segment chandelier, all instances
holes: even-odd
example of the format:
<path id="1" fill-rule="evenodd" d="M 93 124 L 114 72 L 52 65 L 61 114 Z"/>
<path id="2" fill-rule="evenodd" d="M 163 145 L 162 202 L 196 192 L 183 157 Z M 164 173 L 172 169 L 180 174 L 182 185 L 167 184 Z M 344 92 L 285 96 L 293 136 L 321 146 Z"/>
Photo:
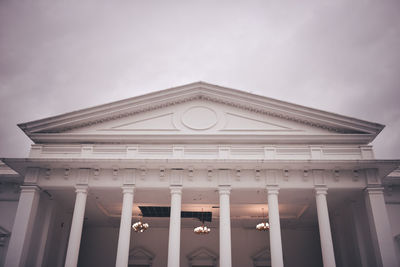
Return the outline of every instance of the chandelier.
<path id="1" fill-rule="evenodd" d="M 268 231 L 270 227 L 268 222 L 263 222 L 258 224 L 257 223 L 256 229 L 260 231 Z"/>
<path id="2" fill-rule="evenodd" d="M 268 231 L 270 227 L 269 223 L 266 221 L 264 222 L 262 222 L 256 225 L 256 229 L 260 231 Z M 262 217 L 264 218 L 264 208 L 262 208 L 262 215 L 263 213 Z"/>
<path id="3" fill-rule="evenodd" d="M 203 213 L 203 208 L 202 210 L 201 217 L 202 225 L 195 228 L 194 231 L 195 234 L 204 235 L 209 233 L 211 229 L 209 227 L 205 226 L 204 222 Z"/>
<path id="4" fill-rule="evenodd" d="M 139 232 L 141 233 L 148 229 L 149 225 L 148 223 L 143 223 L 141 222 L 141 218 L 139 218 L 139 221 L 134 223 L 132 226 L 132 227 L 135 232 Z"/>
<path id="5" fill-rule="evenodd" d="M 200 226 L 199 226 L 194 229 L 194 233 L 202 235 L 203 234 L 208 234 L 210 232 L 210 228 L 204 225 Z"/>

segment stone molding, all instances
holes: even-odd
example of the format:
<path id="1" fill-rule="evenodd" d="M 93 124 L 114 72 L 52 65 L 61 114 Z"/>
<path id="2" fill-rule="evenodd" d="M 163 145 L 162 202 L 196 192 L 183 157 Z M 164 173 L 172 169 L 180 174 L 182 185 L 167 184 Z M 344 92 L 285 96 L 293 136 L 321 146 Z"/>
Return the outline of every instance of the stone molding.
<path id="1" fill-rule="evenodd" d="M 147 265 L 150 267 L 152 266 L 152 263 L 155 257 L 155 254 L 142 247 L 135 247 L 129 250 L 129 258 L 128 260 L 129 264 L 140 264 Z"/>
<path id="2" fill-rule="evenodd" d="M 217 266 L 217 262 L 218 256 L 217 254 L 204 247 L 201 247 L 197 249 L 190 253 L 186 256 L 189 262 L 189 267 L 201 265 L 205 265 L 206 262 L 208 267 L 209 266 Z"/>

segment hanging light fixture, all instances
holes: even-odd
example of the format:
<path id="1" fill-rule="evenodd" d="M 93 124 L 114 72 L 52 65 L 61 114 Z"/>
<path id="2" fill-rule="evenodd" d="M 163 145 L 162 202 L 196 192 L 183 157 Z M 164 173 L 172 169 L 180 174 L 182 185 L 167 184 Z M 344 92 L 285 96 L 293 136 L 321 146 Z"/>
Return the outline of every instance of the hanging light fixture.
<path id="1" fill-rule="evenodd" d="M 203 208 L 202 210 L 201 217 L 202 225 L 195 228 L 194 231 L 195 234 L 204 235 L 209 233 L 210 232 L 210 228 L 206 226 L 205 227 L 203 215 L 204 214 L 203 212 Z"/>
<path id="2" fill-rule="evenodd" d="M 132 226 L 132 227 L 135 232 L 139 232 L 141 233 L 148 229 L 149 225 L 148 223 L 142 223 L 141 219 L 142 215 L 143 214 L 140 214 L 139 221 L 134 223 Z"/>
<path id="3" fill-rule="evenodd" d="M 270 227 L 268 222 L 266 221 L 264 222 L 260 222 L 262 223 L 257 224 L 256 229 L 260 231 L 268 231 Z M 264 219 L 264 208 L 262 208 L 262 216 Z"/>

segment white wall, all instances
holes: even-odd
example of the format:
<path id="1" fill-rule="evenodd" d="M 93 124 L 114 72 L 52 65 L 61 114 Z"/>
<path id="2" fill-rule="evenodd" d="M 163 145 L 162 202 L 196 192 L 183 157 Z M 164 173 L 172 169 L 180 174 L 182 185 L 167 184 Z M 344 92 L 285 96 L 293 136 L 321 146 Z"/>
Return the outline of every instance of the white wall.
<path id="1" fill-rule="evenodd" d="M 65 257 L 67 248 L 68 240 L 70 229 L 70 225 L 72 218 L 72 212 L 69 212 L 62 207 L 57 203 L 55 203 L 53 220 L 50 226 L 49 236 L 48 241 L 49 243 L 46 250 L 43 262 L 43 266 L 54 267 L 60 267 L 64 266 Z"/>
<path id="2" fill-rule="evenodd" d="M 332 236 L 334 244 L 336 264 L 337 267 L 371 267 L 376 266 L 375 254 L 374 253 L 366 209 L 363 197 L 361 196 L 355 197 L 357 201 L 347 201 L 345 202 L 330 213 Z"/>
<path id="3" fill-rule="evenodd" d="M 354 224 L 351 212 L 351 206 L 349 202 L 348 205 L 343 206 L 339 209 L 335 210 L 333 215 L 331 215 L 331 225 L 335 251 L 335 255 L 336 263 L 338 267 L 361 267 L 361 260 L 356 246 L 357 238 L 354 231 L 353 224 Z"/>
<path id="4" fill-rule="evenodd" d="M 283 247 L 284 263 L 286 267 L 294 266 L 322 266 L 322 258 L 320 244 L 319 233 L 316 227 L 314 230 L 308 229 L 284 229 L 282 232 Z"/>
<path id="5" fill-rule="evenodd" d="M 118 233 L 118 228 L 106 227 L 85 227 L 81 247 L 79 262 L 79 267 L 92 266 L 103 267 L 115 265 L 116 252 Z M 321 266 L 322 262 L 317 229 L 310 230 L 304 229 L 283 229 L 282 233 L 285 267 L 302 267 Z M 269 234 L 266 232 L 259 232 L 254 229 L 232 228 L 232 257 L 233 267 L 253 266 L 252 258 L 250 257 L 269 246 Z M 141 247 L 155 254 L 156 256 L 153 262 L 153 267 L 165 267 L 167 260 L 168 238 L 168 228 L 151 228 L 143 233 L 132 233 L 131 238 L 131 249 L 134 247 Z M 213 229 L 209 235 L 201 236 L 194 234 L 192 228 L 184 228 L 181 233 L 181 266 L 188 266 L 188 261 L 186 256 L 199 248 L 204 247 L 218 255 L 219 253 L 219 236 L 218 229 Z"/>
<path id="6" fill-rule="evenodd" d="M 18 204 L 18 201 L 0 201 L 0 226 L 4 229 L 11 233 L 14 222 L 15 217 Z M 8 247 L 9 236 L 4 242 L 4 246 L 0 246 L 0 266 L 3 266 Z"/>
<path id="7" fill-rule="evenodd" d="M 119 229 L 110 227 L 84 227 L 83 230 L 81 244 L 80 248 L 78 266 L 94 266 L 98 267 L 115 266 L 116 253 L 118 237 L 118 233 Z"/>
<path id="8" fill-rule="evenodd" d="M 388 213 L 389 220 L 391 227 L 393 237 L 400 235 L 400 187 L 393 187 L 388 190 L 386 190 L 385 195 L 386 206 Z M 396 253 L 398 260 L 399 263 L 400 261 L 400 240 L 398 241 L 394 240 L 395 244 Z"/>
<path id="9" fill-rule="evenodd" d="M 15 217 L 18 204 L 18 201 L 0 201 L 0 215 L 1 213 L 0 220 L 0 226 L 11 232 Z"/>

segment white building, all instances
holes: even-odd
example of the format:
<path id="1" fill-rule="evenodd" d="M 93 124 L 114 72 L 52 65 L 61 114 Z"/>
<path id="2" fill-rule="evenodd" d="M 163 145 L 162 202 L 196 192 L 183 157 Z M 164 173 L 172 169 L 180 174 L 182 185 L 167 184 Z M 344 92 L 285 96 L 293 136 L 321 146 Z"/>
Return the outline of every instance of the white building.
<path id="1" fill-rule="evenodd" d="M 385 126 L 214 85 L 198 82 L 145 95 L 18 125 L 34 141 L 28 158 L 5 158 L 0 168 L 0 251 L 0 264 L 9 267 L 32 266 L 105 266 L 151 266 L 155 267 L 202 266 L 238 267 L 251 266 L 295 267 L 330 266 L 399 266 L 400 200 L 398 160 L 375 160 L 371 142 Z M 139 213 L 150 226 L 143 234 L 132 231 L 131 224 L 139 220 Z M 202 224 L 201 219 L 212 231 L 205 235 L 194 234 L 193 229 Z M 254 227 L 268 217 L 270 231 L 257 231 Z"/>

